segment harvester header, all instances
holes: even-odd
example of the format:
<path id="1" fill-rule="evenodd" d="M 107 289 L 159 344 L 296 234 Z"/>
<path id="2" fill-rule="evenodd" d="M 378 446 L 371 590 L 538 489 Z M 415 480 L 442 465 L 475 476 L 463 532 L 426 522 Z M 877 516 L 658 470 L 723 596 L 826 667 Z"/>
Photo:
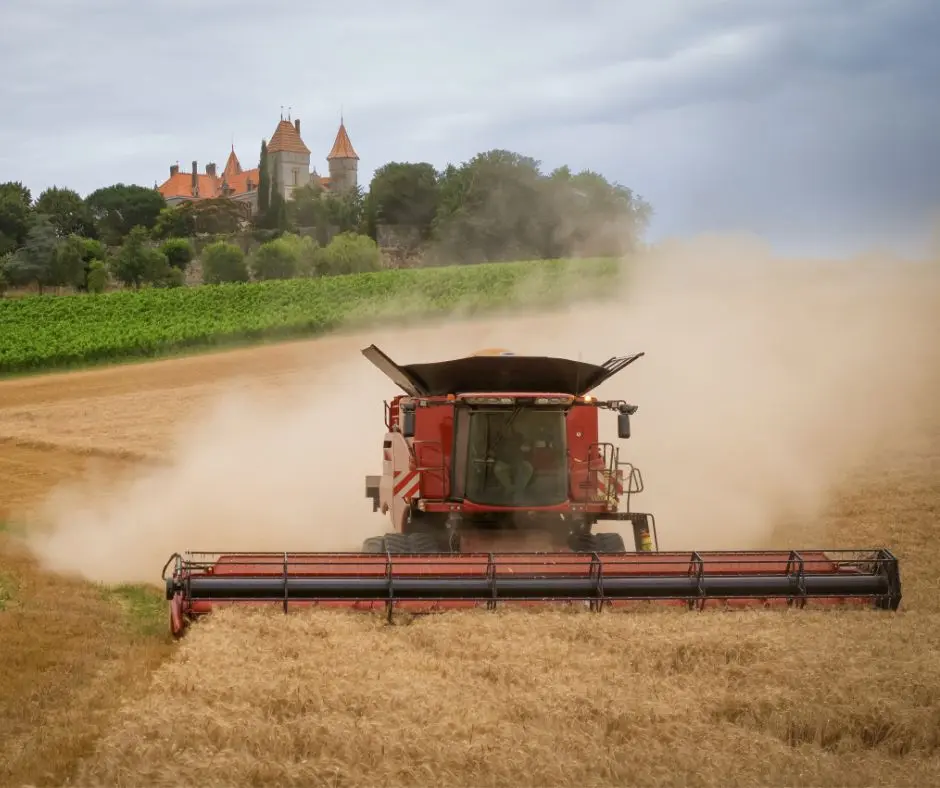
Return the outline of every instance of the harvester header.
<path id="1" fill-rule="evenodd" d="M 700 608 L 709 600 L 739 605 L 863 604 L 876 609 L 897 610 L 901 598 L 898 562 L 888 549 L 661 552 L 654 514 L 634 509 L 633 499 L 645 489 L 639 467 L 621 458 L 621 448 L 601 436 L 601 412 L 614 411 L 618 439 L 628 440 L 637 406 L 622 399 L 601 399 L 590 393 L 645 355 L 641 352 L 594 364 L 562 358 L 518 355 L 499 348 L 451 360 L 400 365 L 373 344 L 361 353 L 402 391 L 385 403 L 380 474 L 365 477 L 365 496 L 388 523 L 383 533 L 367 538 L 357 550 L 340 553 L 174 553 L 164 570 L 173 634 L 180 635 L 192 620 L 222 604 L 279 604 L 285 610 L 312 605 L 427 611 L 502 604 L 585 604 L 594 609 L 641 604 L 685 604 Z"/>

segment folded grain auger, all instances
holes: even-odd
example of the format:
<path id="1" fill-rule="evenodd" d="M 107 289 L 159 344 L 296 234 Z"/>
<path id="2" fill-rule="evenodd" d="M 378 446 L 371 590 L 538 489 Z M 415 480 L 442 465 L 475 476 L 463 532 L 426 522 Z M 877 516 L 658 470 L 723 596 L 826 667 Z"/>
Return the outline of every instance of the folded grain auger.
<path id="1" fill-rule="evenodd" d="M 612 358 L 600 366 L 561 358 L 520 356 L 494 350 L 448 361 L 399 366 L 374 345 L 361 352 L 404 391 L 386 404 L 382 476 L 366 476 L 365 495 L 391 522 L 391 532 L 367 539 L 358 553 L 190 553 L 172 555 L 164 569 L 172 633 L 181 636 L 189 622 L 223 604 L 277 604 L 285 610 L 312 605 L 346 608 L 427 611 L 505 603 L 581 602 L 592 609 L 650 602 L 702 607 L 708 599 L 743 605 L 861 604 L 896 611 L 901 598 L 898 562 L 888 549 L 694 552 L 659 552 L 654 515 L 630 510 L 631 497 L 644 489 L 640 470 L 619 457 L 619 449 L 598 437 L 601 410 L 615 412 L 619 439 L 630 438 L 630 417 L 638 408 L 621 400 L 599 400 L 588 393 L 644 355 Z M 634 539 L 629 553 L 619 532 L 596 530 L 609 523 L 622 526 Z"/>

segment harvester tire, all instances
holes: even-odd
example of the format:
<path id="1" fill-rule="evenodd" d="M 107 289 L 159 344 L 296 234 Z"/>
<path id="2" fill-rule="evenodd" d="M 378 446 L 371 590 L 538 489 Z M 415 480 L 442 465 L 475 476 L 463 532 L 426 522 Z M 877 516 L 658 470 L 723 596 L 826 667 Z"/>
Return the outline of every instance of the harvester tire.
<path id="1" fill-rule="evenodd" d="M 612 532 L 590 534 L 577 536 L 571 548 L 576 552 L 593 552 L 608 553 L 625 552 L 626 548 L 624 540 L 618 533 Z"/>
<path id="2" fill-rule="evenodd" d="M 410 547 L 410 542 L 409 535 L 397 533 L 385 535 L 385 552 L 396 554 L 405 554 L 414 552 Z"/>
<path id="3" fill-rule="evenodd" d="M 595 546 L 594 551 L 599 552 L 611 553 L 618 552 L 626 552 L 625 542 L 620 534 L 612 532 L 601 533 L 593 534 L 593 538 Z"/>
<path id="4" fill-rule="evenodd" d="M 416 532 L 408 535 L 410 551 L 414 553 L 438 553 L 442 552 L 440 540 L 430 533 Z"/>
<path id="5" fill-rule="evenodd" d="M 362 550 L 367 553 L 414 554 L 427 553 L 438 553 L 443 552 L 439 541 L 433 534 L 417 532 L 408 534 L 394 533 L 379 537 L 372 537 L 365 540 Z"/>

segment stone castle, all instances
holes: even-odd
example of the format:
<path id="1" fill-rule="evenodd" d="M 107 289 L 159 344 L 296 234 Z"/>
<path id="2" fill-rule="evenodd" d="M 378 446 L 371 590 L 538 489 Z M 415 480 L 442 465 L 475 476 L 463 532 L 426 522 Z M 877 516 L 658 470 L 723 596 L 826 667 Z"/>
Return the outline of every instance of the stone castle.
<path id="1" fill-rule="evenodd" d="M 310 165 L 311 152 L 300 135 L 300 119 L 286 119 L 282 116 L 267 146 L 267 166 L 271 183 L 275 184 L 285 200 L 289 200 L 294 190 L 316 181 L 328 192 L 341 193 L 354 190 L 357 186 L 359 156 L 354 149 L 342 119 L 332 148 L 327 157 L 329 177 L 321 177 Z M 233 147 L 220 174 L 214 162 L 206 164 L 204 172 L 199 172 L 197 161 L 193 160 L 191 172 L 180 171 L 178 164 L 171 166 L 169 178 L 157 188 L 169 205 L 203 199 L 224 197 L 244 204 L 249 217 L 258 210 L 259 167 L 243 169 Z"/>

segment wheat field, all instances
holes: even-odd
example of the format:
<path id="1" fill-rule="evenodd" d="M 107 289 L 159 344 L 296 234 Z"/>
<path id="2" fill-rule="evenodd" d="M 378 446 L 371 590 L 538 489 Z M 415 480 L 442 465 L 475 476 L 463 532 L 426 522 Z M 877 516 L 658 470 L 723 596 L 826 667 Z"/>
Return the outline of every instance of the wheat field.
<path id="1" fill-rule="evenodd" d="M 923 286 L 840 286 L 805 310 L 805 295 L 776 282 L 753 309 L 754 282 L 733 298 L 725 283 L 689 285 L 686 265 L 682 288 L 638 287 L 630 308 L 653 315 L 591 346 L 592 361 L 639 346 L 652 352 L 623 385 L 640 404 L 631 448 L 640 458 L 666 548 L 889 546 L 900 559 L 904 600 L 898 613 L 817 611 L 463 612 L 415 618 L 332 612 L 219 611 L 172 643 L 158 583 L 161 565 L 172 551 L 190 549 L 347 549 L 385 528 L 362 495 L 363 476 L 380 469 L 383 382 L 363 371 L 357 351 L 374 340 L 400 360 L 445 357 L 488 345 L 574 356 L 583 350 L 577 314 L 415 329 L 376 336 L 349 336 L 0 383 L 0 784 L 108 786 L 232 785 L 571 786 L 920 786 L 940 784 L 940 551 L 935 539 L 940 503 L 940 369 L 935 348 L 940 300 Z M 694 361 L 721 346 L 720 364 Z"/>
<path id="2" fill-rule="evenodd" d="M 940 782 L 940 552 L 932 541 L 940 499 L 940 454 L 899 459 L 896 474 L 862 476 L 832 504 L 833 542 L 871 542 L 879 532 L 901 558 L 905 597 L 898 613 L 790 611 L 617 613 L 484 611 L 399 619 L 389 627 L 382 615 L 222 610 L 193 628 L 174 657 L 155 672 L 149 691 L 126 705 L 82 772 L 90 785 L 174 785 L 182 772 L 200 785 L 429 785 L 924 786 Z M 930 443 L 940 448 L 940 429 Z"/>

